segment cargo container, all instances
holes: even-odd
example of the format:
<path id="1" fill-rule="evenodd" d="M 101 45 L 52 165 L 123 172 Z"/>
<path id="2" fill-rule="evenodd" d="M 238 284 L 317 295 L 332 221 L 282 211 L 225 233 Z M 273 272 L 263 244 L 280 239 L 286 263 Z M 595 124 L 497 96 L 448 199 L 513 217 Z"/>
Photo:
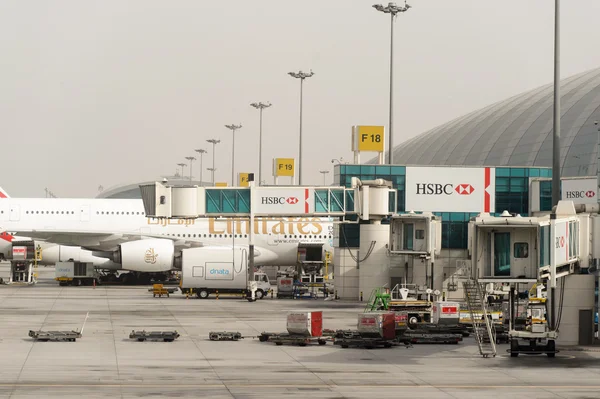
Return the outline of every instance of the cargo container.
<path id="1" fill-rule="evenodd" d="M 454 325 L 459 324 L 460 318 L 460 304 L 456 302 L 451 302 L 442 301 L 438 302 L 434 302 L 432 309 L 432 320 L 434 324 L 449 324 Z"/>
<path id="2" fill-rule="evenodd" d="M 391 311 L 386 313 L 364 313 L 358 315 L 358 321 L 357 330 L 361 335 L 365 337 L 369 336 L 392 340 L 396 338 L 396 329 L 395 314 Z"/>
<path id="3" fill-rule="evenodd" d="M 287 319 L 287 325 L 286 325 L 288 333 L 293 334 L 307 336 L 318 337 L 322 337 L 322 311 L 314 311 L 310 312 L 297 312 L 288 314 Z"/>

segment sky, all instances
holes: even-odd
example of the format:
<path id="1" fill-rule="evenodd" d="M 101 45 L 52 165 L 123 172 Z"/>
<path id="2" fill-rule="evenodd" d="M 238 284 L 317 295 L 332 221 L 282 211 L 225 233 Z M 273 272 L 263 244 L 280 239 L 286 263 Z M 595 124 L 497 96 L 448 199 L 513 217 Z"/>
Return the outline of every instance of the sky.
<path id="1" fill-rule="evenodd" d="M 351 126 L 356 125 L 387 125 L 389 104 L 389 72 L 390 18 L 372 8 L 373 0 L 306 0 L 293 2 L 270 0 L 127 0 L 84 1 L 80 0 L 7 0 L 0 2 L 0 115 L 2 171 L 0 185 L 14 197 L 44 197 L 46 187 L 59 197 L 94 197 L 99 188 L 151 180 L 174 173 L 178 164 L 200 147 L 210 151 L 203 159 L 203 168 L 212 166 L 212 147 L 205 140 L 216 138 L 216 182 L 231 181 L 232 133 L 224 124 L 243 124 L 236 134 L 235 172 L 258 172 L 259 113 L 249 103 L 261 101 L 273 103 L 263 114 L 263 179 L 272 184 L 272 158 L 298 156 L 300 81 L 289 76 L 288 72 L 313 70 L 315 75 L 304 82 L 303 135 L 303 184 L 323 184 L 322 170 L 328 170 L 327 183 L 333 181 L 333 159 L 351 160 Z M 394 29 L 394 142 L 398 144 L 458 116 L 553 81 L 554 2 L 549 0 L 506 0 L 499 2 L 476 0 L 411 0 L 411 9 L 397 17 Z M 561 23 L 561 78 L 600 66 L 599 0 L 562 1 Z M 199 161 L 193 163 L 193 176 L 199 177 Z"/>

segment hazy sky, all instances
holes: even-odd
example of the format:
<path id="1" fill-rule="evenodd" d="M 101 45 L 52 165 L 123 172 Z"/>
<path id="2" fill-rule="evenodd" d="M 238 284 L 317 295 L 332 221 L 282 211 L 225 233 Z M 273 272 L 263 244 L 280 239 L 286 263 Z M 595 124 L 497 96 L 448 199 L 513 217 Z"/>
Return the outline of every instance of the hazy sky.
<path id="1" fill-rule="evenodd" d="M 174 173 L 177 164 L 197 148 L 211 149 L 206 139 L 217 138 L 216 181 L 230 181 L 231 132 L 222 125 L 243 123 L 236 137 L 236 171 L 258 170 L 258 111 L 248 105 L 253 101 L 270 101 L 274 105 L 264 112 L 263 178 L 271 183 L 271 158 L 298 156 L 299 81 L 288 76 L 286 72 L 312 69 L 316 74 L 304 84 L 304 183 L 321 184 L 320 170 L 331 170 L 327 180 L 333 180 L 331 158 L 351 159 L 350 128 L 356 124 L 388 124 L 389 18 L 371 8 L 373 0 L 225 1 L 189 0 L 52 0 L 5 0 L 0 2 L 0 47 L 3 52 L 0 73 L 0 127 L 2 131 L 2 171 L 0 185 L 13 196 L 43 196 L 45 186 L 61 197 L 96 196 L 99 184 L 107 188 L 117 184 L 147 180 Z M 552 81 L 554 1 L 548 0 L 413 0 L 409 12 L 399 15 L 395 25 L 395 143 L 400 142 L 465 113 Z M 600 0 L 571 0 L 562 2 L 562 78 L 600 66 Z M 211 155 L 203 157 L 205 169 L 212 162 Z M 194 176 L 198 175 L 199 163 L 194 163 Z"/>

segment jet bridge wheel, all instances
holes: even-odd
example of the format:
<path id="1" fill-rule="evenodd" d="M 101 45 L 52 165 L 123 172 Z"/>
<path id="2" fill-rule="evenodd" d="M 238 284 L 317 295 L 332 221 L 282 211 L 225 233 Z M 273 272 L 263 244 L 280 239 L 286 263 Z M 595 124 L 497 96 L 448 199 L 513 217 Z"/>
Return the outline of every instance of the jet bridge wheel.
<path id="1" fill-rule="evenodd" d="M 209 292 L 207 290 L 203 289 L 197 292 L 197 297 L 201 299 L 207 299 L 209 296 Z"/>

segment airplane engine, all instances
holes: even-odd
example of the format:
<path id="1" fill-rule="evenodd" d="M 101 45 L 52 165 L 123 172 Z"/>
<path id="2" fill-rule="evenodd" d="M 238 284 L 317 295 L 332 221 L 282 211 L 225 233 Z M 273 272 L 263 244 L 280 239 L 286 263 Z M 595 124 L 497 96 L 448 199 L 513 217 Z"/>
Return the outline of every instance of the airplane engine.
<path id="1" fill-rule="evenodd" d="M 128 270 L 142 272 L 159 272 L 168 271 L 173 268 L 174 254 L 174 245 L 171 240 L 161 239 L 145 239 L 121 244 L 115 255 L 115 262 L 121 264 L 123 269 Z"/>

